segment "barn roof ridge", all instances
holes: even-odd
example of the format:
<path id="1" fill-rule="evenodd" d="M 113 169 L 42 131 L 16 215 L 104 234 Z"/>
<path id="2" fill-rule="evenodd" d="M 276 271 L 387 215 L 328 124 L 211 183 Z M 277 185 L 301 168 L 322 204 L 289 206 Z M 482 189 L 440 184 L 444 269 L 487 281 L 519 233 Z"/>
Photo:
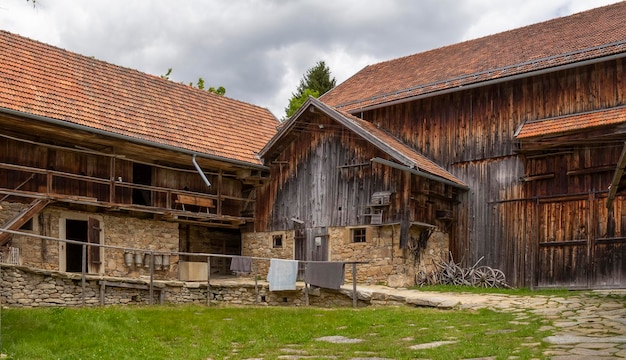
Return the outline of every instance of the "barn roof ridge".
<path id="1" fill-rule="evenodd" d="M 431 96 L 493 81 L 504 81 L 518 77 L 529 76 L 538 71 L 554 71 L 572 64 L 595 61 L 626 55 L 626 28 L 621 24 L 626 23 L 626 1 L 556 18 L 510 30 L 368 65 L 320 98 L 328 105 L 353 113 L 379 107 L 392 103 L 407 101 L 417 97 Z"/>

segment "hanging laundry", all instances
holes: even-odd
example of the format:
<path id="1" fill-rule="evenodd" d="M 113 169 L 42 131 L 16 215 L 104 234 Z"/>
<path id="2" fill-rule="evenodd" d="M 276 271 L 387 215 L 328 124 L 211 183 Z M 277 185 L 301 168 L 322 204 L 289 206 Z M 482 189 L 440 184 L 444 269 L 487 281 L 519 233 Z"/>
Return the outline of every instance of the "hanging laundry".
<path id="1" fill-rule="evenodd" d="M 298 269 L 298 260 L 291 260 L 271 259 L 267 280 L 269 283 L 269 291 L 296 290 L 296 281 Z"/>
<path id="2" fill-rule="evenodd" d="M 244 273 L 248 274 L 252 272 L 252 267 L 251 265 L 252 261 L 251 257 L 236 256 L 231 258 L 231 260 L 230 271 L 236 273 Z"/>
<path id="3" fill-rule="evenodd" d="M 337 290 L 344 284 L 345 270 L 345 264 L 342 262 L 311 262 L 306 264 L 304 276 L 304 281 L 311 285 L 323 288 L 333 289 Z"/>

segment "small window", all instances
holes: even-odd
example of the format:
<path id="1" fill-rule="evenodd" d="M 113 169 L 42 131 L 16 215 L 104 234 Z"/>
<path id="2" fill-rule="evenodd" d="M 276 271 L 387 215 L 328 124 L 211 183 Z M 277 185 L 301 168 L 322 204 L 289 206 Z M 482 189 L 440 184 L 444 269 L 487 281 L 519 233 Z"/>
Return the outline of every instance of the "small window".
<path id="1" fill-rule="evenodd" d="M 283 238 L 282 234 L 280 235 L 273 235 L 273 248 L 282 248 L 283 246 Z"/>
<path id="2" fill-rule="evenodd" d="M 366 242 L 366 228 L 354 228 L 356 229 L 352 229 L 351 233 L 352 237 L 352 242 L 357 243 L 362 243 Z"/>
<path id="3" fill-rule="evenodd" d="M 34 229 L 34 225 L 32 217 L 31 219 L 30 219 L 20 227 L 20 230 L 31 231 L 35 230 Z"/>

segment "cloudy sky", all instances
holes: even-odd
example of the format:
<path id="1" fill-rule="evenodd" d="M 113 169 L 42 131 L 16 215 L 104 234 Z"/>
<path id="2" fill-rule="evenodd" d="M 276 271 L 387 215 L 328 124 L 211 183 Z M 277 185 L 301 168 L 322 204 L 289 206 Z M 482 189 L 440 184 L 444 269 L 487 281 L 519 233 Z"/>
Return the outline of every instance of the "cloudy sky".
<path id="1" fill-rule="evenodd" d="M 36 7 L 25 0 L 0 0 L 0 28 L 18 34 L 88 56 L 155 75 L 164 75 L 169 67 L 174 68 L 170 79 L 189 83 L 202 77 L 208 86 L 225 86 L 226 96 L 269 108 L 277 118 L 282 118 L 289 99 L 306 71 L 320 60 L 325 60 L 338 84 L 367 65 L 499 32 L 617 2 L 613 0 L 265 0 L 208 0 L 186 1 L 162 0 L 36 0 Z"/>

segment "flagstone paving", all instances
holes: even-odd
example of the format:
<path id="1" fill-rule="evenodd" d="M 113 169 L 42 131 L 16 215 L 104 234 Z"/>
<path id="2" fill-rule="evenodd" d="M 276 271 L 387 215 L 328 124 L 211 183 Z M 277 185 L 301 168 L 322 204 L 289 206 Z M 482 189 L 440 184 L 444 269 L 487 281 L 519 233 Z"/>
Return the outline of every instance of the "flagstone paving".
<path id="1" fill-rule="evenodd" d="M 602 359 L 626 359 L 626 290 L 612 290 L 583 292 L 566 298 L 558 296 L 521 296 L 490 294 L 449 293 L 429 292 L 401 289 L 394 289 L 381 286 L 367 286 L 358 289 L 360 299 L 370 300 L 375 299 L 383 305 L 387 299 L 399 303 L 403 301 L 408 305 L 469 309 L 489 308 L 498 311 L 518 313 L 517 322 L 522 324 L 528 317 L 528 311 L 552 322 L 551 326 L 545 326 L 540 330 L 550 330 L 555 334 L 542 340 L 550 345 L 544 353 L 545 357 L 555 360 Z M 521 346 L 541 346 L 537 343 L 528 343 Z M 511 359 L 518 358 L 511 355 Z"/>

